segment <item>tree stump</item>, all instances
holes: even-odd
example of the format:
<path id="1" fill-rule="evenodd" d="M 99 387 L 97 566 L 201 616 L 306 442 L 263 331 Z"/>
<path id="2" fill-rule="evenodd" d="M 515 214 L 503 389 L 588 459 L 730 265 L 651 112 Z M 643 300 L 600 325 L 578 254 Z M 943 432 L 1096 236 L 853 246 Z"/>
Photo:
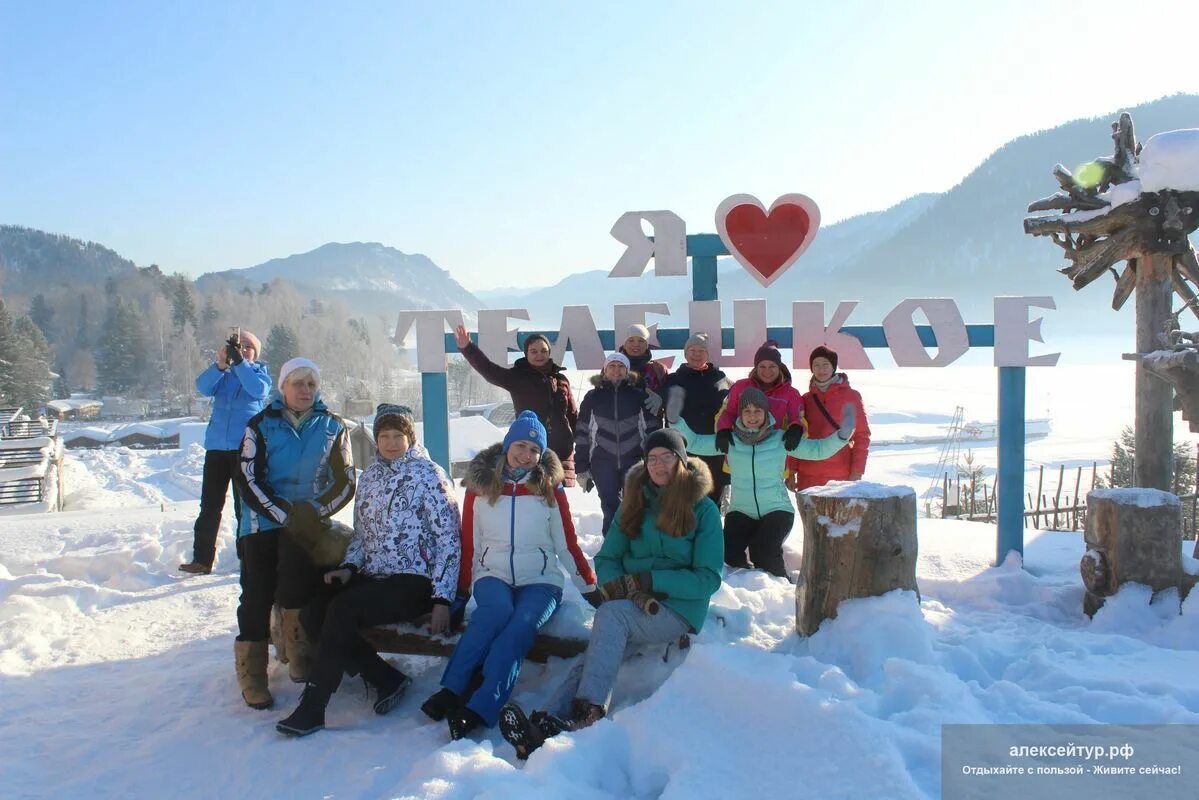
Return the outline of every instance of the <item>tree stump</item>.
<path id="1" fill-rule="evenodd" d="M 1087 549 L 1080 562 L 1080 571 L 1085 588 L 1084 611 L 1090 617 L 1125 583 L 1134 582 L 1149 586 L 1155 593 L 1176 586 L 1182 591 L 1183 577 L 1181 550 L 1181 504 L 1176 495 L 1160 490 L 1136 488 L 1092 490 L 1088 495 L 1084 538 Z"/>
<path id="2" fill-rule="evenodd" d="M 836 482 L 802 491 L 799 495 L 799 509 L 804 529 L 804 543 L 802 567 L 796 590 L 796 626 L 801 636 L 813 635 L 825 619 L 835 618 L 838 606 L 843 600 L 881 595 L 898 588 L 919 591 L 916 581 L 916 567 L 918 551 L 916 525 L 917 513 L 915 491 L 909 487 L 860 482 Z"/>

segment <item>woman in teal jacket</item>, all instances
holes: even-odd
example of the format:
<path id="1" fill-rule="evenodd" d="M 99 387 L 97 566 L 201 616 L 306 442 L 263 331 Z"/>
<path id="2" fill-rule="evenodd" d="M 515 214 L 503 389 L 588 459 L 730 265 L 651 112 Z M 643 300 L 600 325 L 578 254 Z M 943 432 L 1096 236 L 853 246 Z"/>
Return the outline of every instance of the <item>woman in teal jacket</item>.
<path id="1" fill-rule="evenodd" d="M 794 509 L 785 482 L 785 463 L 788 456 L 803 460 L 818 461 L 829 458 L 843 448 L 853 433 L 855 410 L 847 406 L 842 429 L 834 435 L 820 439 L 802 439 L 790 450 L 785 445 L 786 434 L 775 427 L 766 394 L 751 386 L 741 393 L 737 415 L 726 459 L 731 476 L 731 499 L 724 523 L 724 561 L 731 567 L 751 566 L 746 557 L 747 548 L 752 565 L 780 577 L 787 576 L 782 554 L 782 546 L 794 524 Z M 671 421 L 687 440 L 690 452 L 700 455 L 718 454 L 715 435 L 695 434 L 682 419 Z M 668 417 L 683 404 L 676 395 L 669 404 Z"/>
<path id="2" fill-rule="evenodd" d="M 718 507 L 707 497 L 713 482 L 707 466 L 700 459 L 688 456 L 685 439 L 676 430 L 659 430 L 646 437 L 644 460 L 629 470 L 616 520 L 595 559 L 600 595 L 586 654 L 558 690 L 548 708 L 527 718 L 517 704 L 509 704 L 500 711 L 501 731 L 523 759 L 549 737 L 566 730 L 580 730 L 606 716 L 615 681 L 628 646 L 674 642 L 683 635 L 703 629 L 711 597 L 721 585 L 722 532 Z"/>

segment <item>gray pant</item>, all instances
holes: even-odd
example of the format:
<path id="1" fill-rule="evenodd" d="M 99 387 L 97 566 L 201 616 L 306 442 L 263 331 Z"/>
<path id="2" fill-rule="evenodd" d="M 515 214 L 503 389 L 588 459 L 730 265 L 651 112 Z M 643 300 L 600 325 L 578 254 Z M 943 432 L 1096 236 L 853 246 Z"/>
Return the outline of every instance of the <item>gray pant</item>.
<path id="1" fill-rule="evenodd" d="M 569 715 L 572 700 L 577 697 L 608 709 L 619 669 L 625 657 L 638 649 L 639 645 L 672 643 L 690 630 L 690 623 L 663 603 L 657 615 L 646 614 L 629 600 L 622 599 L 603 603 L 596 612 L 589 643 L 582 662 L 574 667 L 552 697 L 546 711 L 561 716 Z"/>

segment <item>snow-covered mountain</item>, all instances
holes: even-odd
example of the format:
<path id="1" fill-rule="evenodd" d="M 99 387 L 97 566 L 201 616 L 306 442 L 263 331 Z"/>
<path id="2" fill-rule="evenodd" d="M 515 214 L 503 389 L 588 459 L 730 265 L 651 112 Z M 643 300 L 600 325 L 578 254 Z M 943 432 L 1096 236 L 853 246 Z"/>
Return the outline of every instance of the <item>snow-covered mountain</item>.
<path id="1" fill-rule="evenodd" d="M 102 285 L 107 278 L 132 273 L 136 268 L 134 264 L 108 248 L 96 243 L 13 225 L 0 225 L 0 277 L 5 294 L 33 294 L 46 288 L 63 284 L 72 285 Z"/>
<path id="2" fill-rule="evenodd" d="M 459 308 L 474 310 L 483 304 L 425 255 L 405 253 L 379 243 L 328 243 L 309 252 L 271 260 L 253 267 L 208 273 L 196 281 L 202 290 L 218 282 L 255 287 L 279 278 L 293 282 L 303 294 L 322 300 L 341 299 L 354 308 L 367 312 L 393 313 L 397 308 Z"/>

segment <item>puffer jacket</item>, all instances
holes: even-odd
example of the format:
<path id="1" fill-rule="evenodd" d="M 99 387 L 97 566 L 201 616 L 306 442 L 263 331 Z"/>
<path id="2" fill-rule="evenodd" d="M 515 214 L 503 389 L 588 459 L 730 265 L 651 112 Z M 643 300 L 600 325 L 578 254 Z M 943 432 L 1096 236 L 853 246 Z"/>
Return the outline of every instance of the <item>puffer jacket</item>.
<path id="1" fill-rule="evenodd" d="M 355 474 L 347 429 L 341 418 L 329 411 L 318 394 L 311 411 L 297 429 L 284 415 L 284 402 L 279 390 L 274 390 L 267 406 L 247 423 L 240 450 L 240 469 L 236 477 L 239 494 L 248 508 L 242 516 L 238 537 L 284 526 L 293 503 L 304 501 L 312 503 L 322 518 L 328 519 L 352 499 L 355 491 Z"/>
<path id="2" fill-rule="evenodd" d="M 464 482 L 467 489 L 462 513 L 463 551 L 458 587 L 468 591 L 480 577 L 495 577 L 512 586 L 548 584 L 561 588 L 564 584 L 559 564 L 565 568 L 581 591 L 590 591 L 595 585 L 594 571 L 578 544 L 565 491 L 561 486 L 563 472 L 560 461 L 552 449 L 544 454 L 539 465 L 518 482 L 502 478 L 501 460 L 505 457 L 500 443 L 478 453 L 469 464 Z M 552 502 L 547 502 L 547 495 L 552 495 Z"/>
<path id="3" fill-rule="evenodd" d="M 851 474 L 864 474 L 869 449 L 871 434 L 860 393 L 850 387 L 847 376 L 843 373 L 838 373 L 838 380 L 821 393 L 814 384 L 810 384 L 810 391 L 804 395 L 804 405 L 807 423 L 808 435 L 815 437 L 829 436 L 837 430 L 820 409 L 820 403 L 836 423 L 841 424 L 845 406 L 852 403 L 856 408 L 856 426 L 848 447 L 821 461 L 807 461 L 789 462 L 788 466 L 796 474 L 797 490 L 822 485 L 835 480 L 849 480 Z"/>
<path id="4" fill-rule="evenodd" d="M 261 410 L 272 389 L 272 382 L 265 364 L 243 360 L 241 364 L 232 365 L 223 371 L 212 364 L 196 378 L 195 385 L 198 392 L 213 399 L 209 421 L 205 431 L 204 445 L 206 449 L 215 450 L 235 451 L 239 449 L 245 432 L 246 423 Z"/>
<path id="5" fill-rule="evenodd" d="M 632 468 L 627 475 L 624 488 L 624 497 L 641 496 L 645 503 L 639 535 L 632 539 L 617 525 L 613 525 L 595 558 L 598 580 L 603 584 L 624 575 L 650 572 L 653 592 L 666 595 L 662 602 L 686 619 L 695 633 L 703 628 L 711 597 L 720 587 L 723 573 L 724 541 L 719 509 L 707 496 L 712 487 L 712 478 L 707 466 L 697 458 L 691 457 L 683 476 L 661 491 L 651 484 L 643 462 Z M 682 500 L 691 507 L 695 516 L 695 525 L 681 536 L 671 536 L 658 527 L 657 520 L 666 492 L 683 492 Z"/>
<path id="6" fill-rule="evenodd" d="M 434 598 L 453 601 L 459 573 L 461 553 L 461 524 L 453 488 L 442 469 L 430 459 L 426 449 L 414 443 L 404 455 L 391 461 L 379 457 L 361 473 L 357 486 L 354 510 L 354 532 L 343 562 L 371 578 L 401 574 L 423 575 L 431 580 Z"/>
<path id="7" fill-rule="evenodd" d="M 619 468 L 629 467 L 642 458 L 642 445 L 647 434 L 662 426 L 645 408 L 646 391 L 636 385 L 636 373 L 630 373 L 629 378 L 614 384 L 599 374 L 591 380 L 595 387 L 584 396 L 580 409 L 576 430 L 575 461 L 576 470 L 580 472 L 591 470 L 593 461 L 607 461 Z"/>
<path id="8" fill-rule="evenodd" d="M 681 416 L 694 431 L 703 434 L 714 433 L 716 419 L 728 394 L 730 384 L 724 372 L 708 363 L 705 369 L 699 370 L 684 364 L 666 378 L 662 392 L 664 401 L 672 387 L 681 387 L 686 393 Z"/>
<path id="9" fill-rule="evenodd" d="M 752 376 L 736 381 L 729 390 L 725 405 L 715 426 L 719 430 L 732 428 L 739 413 L 739 403 L 741 394 L 748 386 L 758 388 L 766 394 L 770 406 L 769 411 L 779 429 L 784 429 L 794 424 L 802 424 L 804 420 L 804 407 L 801 393 L 791 384 L 790 373 L 786 366 L 781 366 L 781 379 L 768 388 Z"/>
<path id="10" fill-rule="evenodd" d="M 841 450 L 847 444 L 837 435 L 819 439 L 805 438 L 791 452 L 784 448 L 782 430 L 774 430 L 767 438 L 755 444 L 748 444 L 735 437 L 725 458 L 731 475 L 731 495 L 729 511 L 737 511 L 757 520 L 774 511 L 795 511 L 785 483 L 785 466 L 788 455 L 803 460 L 819 460 L 828 458 Z M 695 434 L 681 418 L 677 424 L 677 429 L 688 440 L 688 451 L 701 455 L 716 455 L 715 435 Z"/>
<path id="11" fill-rule="evenodd" d="M 569 381 L 560 366 L 551 362 L 551 368 L 545 373 L 532 366 L 523 356 L 510 367 L 500 366 L 491 361 L 473 342 L 460 351 L 469 364 L 487 381 L 509 392 L 516 416 L 526 410 L 532 410 L 547 429 L 548 446 L 559 456 L 567 480 L 573 485 L 575 470 L 573 458 L 574 441 L 578 410 Z"/>
<path id="12" fill-rule="evenodd" d="M 652 349 L 647 349 L 646 353 L 639 356 L 633 356 L 627 353 L 622 344 L 618 351 L 625 355 L 630 360 L 630 371 L 637 374 L 635 384 L 648 390 L 660 393 L 666 381 L 668 372 L 663 364 L 653 359 Z"/>

